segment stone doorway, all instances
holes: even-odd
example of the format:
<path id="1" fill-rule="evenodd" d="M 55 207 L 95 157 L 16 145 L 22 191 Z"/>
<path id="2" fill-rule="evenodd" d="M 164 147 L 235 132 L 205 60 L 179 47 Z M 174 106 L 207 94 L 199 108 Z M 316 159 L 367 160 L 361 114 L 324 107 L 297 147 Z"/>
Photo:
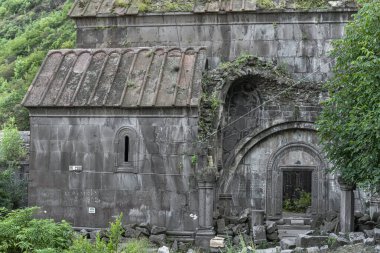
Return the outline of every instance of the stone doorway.
<path id="1" fill-rule="evenodd" d="M 325 213 L 328 209 L 328 189 L 324 163 L 316 149 L 309 144 L 300 142 L 294 142 L 283 146 L 273 153 L 267 168 L 267 178 L 266 207 L 267 217 L 270 219 L 279 219 L 283 217 L 283 207 L 284 187 L 289 187 L 292 182 L 304 178 L 304 182 L 297 183 L 311 193 L 311 202 L 310 215 L 312 216 Z M 287 191 L 291 191 L 291 189 L 287 189 Z M 297 178 L 297 171 L 298 173 L 298 179 Z"/>
<path id="2" fill-rule="evenodd" d="M 312 175 L 313 167 L 286 167 L 282 168 L 283 178 L 283 187 L 282 185 L 283 193 L 283 197 L 282 199 L 284 212 L 290 212 L 297 213 L 305 215 L 311 204 L 312 184 Z M 310 199 L 310 202 L 306 201 Z M 302 205 L 301 207 L 298 205 Z M 306 204 L 309 203 L 309 205 Z"/>

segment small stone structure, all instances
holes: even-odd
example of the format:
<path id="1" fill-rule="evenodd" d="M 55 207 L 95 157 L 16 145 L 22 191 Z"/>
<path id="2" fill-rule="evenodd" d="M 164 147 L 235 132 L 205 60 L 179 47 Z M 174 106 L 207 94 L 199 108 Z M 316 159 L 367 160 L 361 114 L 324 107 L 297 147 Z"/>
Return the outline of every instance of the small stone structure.
<path id="1" fill-rule="evenodd" d="M 237 224 L 249 234 L 251 226 L 247 217 L 250 210 L 263 210 L 263 220 L 282 218 L 284 171 L 309 171 L 311 183 L 311 216 L 323 215 L 330 210 L 339 211 L 339 190 L 334 176 L 327 173 L 328 164 L 323 155 L 316 132 L 315 121 L 321 109 L 319 102 L 325 97 L 319 82 L 326 80 L 331 74 L 332 61 L 328 56 L 332 41 L 342 37 L 344 26 L 356 9 L 264 11 L 257 9 L 246 1 L 233 1 L 233 9 L 226 9 L 219 6 L 196 8 L 190 13 L 142 14 L 131 8 L 120 8 L 106 1 L 76 1 L 70 15 L 77 23 L 77 49 L 52 50 L 47 56 L 23 101 L 23 105 L 29 109 L 31 132 L 30 155 L 29 204 L 41 206 L 44 216 L 58 220 L 65 219 L 78 227 L 103 228 L 117 214 L 124 212 L 125 224 L 139 224 L 145 222 L 166 229 L 166 235 L 175 240 L 190 241 L 197 237 L 203 246 L 202 238 L 211 239 L 218 231 L 225 229 L 221 217 L 234 217 L 248 209 L 246 220 Z M 218 176 L 212 183 L 196 174 L 206 167 L 209 154 L 213 157 Z M 262 230 L 263 223 L 252 226 L 252 234 L 257 231 L 274 239 L 276 229 L 268 233 L 268 226 Z M 218 210 L 217 227 L 212 218 Z M 255 57 L 244 56 L 245 52 Z"/>

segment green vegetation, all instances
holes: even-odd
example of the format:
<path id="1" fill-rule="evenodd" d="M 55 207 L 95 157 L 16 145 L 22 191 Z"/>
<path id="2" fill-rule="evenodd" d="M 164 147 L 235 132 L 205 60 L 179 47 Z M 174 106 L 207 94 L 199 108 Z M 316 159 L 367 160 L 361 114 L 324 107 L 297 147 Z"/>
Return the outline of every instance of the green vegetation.
<path id="1" fill-rule="evenodd" d="M 3 214 L 0 218 L 0 251 L 5 253 L 22 252 L 38 252 L 38 250 L 49 249 L 49 252 L 61 252 L 69 247 L 72 242 L 74 233 L 70 225 L 64 221 L 57 223 L 49 219 L 33 219 L 33 215 L 37 212 L 37 208 L 29 208 L 27 209 L 20 209 L 8 212 L 3 209 Z"/>
<path id="2" fill-rule="evenodd" d="M 346 26 L 345 37 L 337 41 L 331 55 L 337 59 L 334 71 L 335 76 L 326 84 L 330 98 L 324 102 L 324 108 L 319 120 L 319 132 L 327 156 L 333 164 L 333 170 L 341 174 L 344 180 L 349 183 L 359 183 L 369 186 L 378 186 L 380 182 L 380 76 L 380 0 L 361 0 L 362 6 L 352 21 Z"/>
<path id="3" fill-rule="evenodd" d="M 307 208 L 311 206 L 311 193 L 310 193 L 303 191 L 298 191 L 299 196 L 300 194 L 299 198 L 295 199 L 285 199 L 283 205 L 283 209 L 287 211 L 294 212 L 306 212 Z"/>
<path id="4" fill-rule="evenodd" d="M 258 0 L 257 3 L 258 7 L 266 9 L 272 9 L 276 7 L 276 5 L 274 1 L 270 0 Z"/>
<path id="5" fill-rule="evenodd" d="M 24 179 L 19 176 L 20 162 L 26 157 L 26 151 L 22 140 L 14 121 L 14 118 L 10 118 L 9 122 L 6 123 L 3 128 L 3 136 L 0 143 L 0 207 L 5 207 L 9 209 L 18 208 L 23 205 L 23 201 L 26 195 L 26 183 Z"/>
<path id="6" fill-rule="evenodd" d="M 114 222 L 110 223 L 110 228 L 106 234 L 107 240 L 101 239 L 98 233 L 95 242 L 93 242 L 75 233 L 70 224 L 65 221 L 55 222 L 50 219 L 37 219 L 33 218 L 38 212 L 38 207 L 31 208 L 21 209 L 10 211 L 4 208 L 0 208 L 0 252 L 9 253 L 25 252 L 29 253 L 59 253 L 63 252 L 68 253 L 114 253 L 118 252 L 123 253 L 141 253 L 151 246 L 147 239 L 133 239 L 122 245 L 120 242 L 122 234 L 124 230 L 121 223 L 122 215 L 119 216 Z"/>
<path id="7" fill-rule="evenodd" d="M 147 0 L 142 0 L 138 1 L 137 5 L 139 12 L 187 12 L 192 11 L 194 5 L 194 1 L 192 0 L 165 0 L 161 1 Z"/>
<path id="8" fill-rule="evenodd" d="M 48 0 L 5 0 L 0 2 L 0 125 L 4 124 L 11 116 L 15 117 L 16 122 L 21 130 L 29 129 L 28 116 L 27 110 L 20 105 L 21 101 L 38 70 L 48 50 L 62 48 L 73 48 L 75 40 L 75 29 L 74 22 L 68 19 L 67 13 L 71 6 L 73 0 L 69 0 L 65 4 L 63 0 L 52 1 Z"/>
<path id="9" fill-rule="evenodd" d="M 301 9 L 305 9 L 322 8 L 327 8 L 328 6 L 328 1 L 324 0 L 295 0 L 295 8 Z"/>

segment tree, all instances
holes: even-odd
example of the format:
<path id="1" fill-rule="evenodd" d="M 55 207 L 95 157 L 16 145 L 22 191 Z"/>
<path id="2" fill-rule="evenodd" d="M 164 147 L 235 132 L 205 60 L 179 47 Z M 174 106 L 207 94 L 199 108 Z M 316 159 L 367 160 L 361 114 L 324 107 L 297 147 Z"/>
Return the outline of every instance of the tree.
<path id="1" fill-rule="evenodd" d="M 366 185 L 380 185 L 380 0 L 360 0 L 361 6 L 353 21 L 346 26 L 344 37 L 335 42 L 332 56 L 336 58 L 336 64 L 334 68 L 334 76 L 326 85 L 330 96 L 324 103 L 324 107 L 318 122 L 319 133 L 327 156 L 333 165 L 333 170 L 341 174 L 345 181 L 353 183 L 360 183 Z"/>
<path id="2" fill-rule="evenodd" d="M 20 162 L 26 157 L 26 150 L 24 146 L 23 141 L 15 124 L 15 118 L 11 118 L 3 127 L 3 135 L 0 141 L 0 207 L 5 207 L 9 209 L 17 208 L 23 205 L 23 203 L 26 193 L 26 182 L 20 175 Z"/>

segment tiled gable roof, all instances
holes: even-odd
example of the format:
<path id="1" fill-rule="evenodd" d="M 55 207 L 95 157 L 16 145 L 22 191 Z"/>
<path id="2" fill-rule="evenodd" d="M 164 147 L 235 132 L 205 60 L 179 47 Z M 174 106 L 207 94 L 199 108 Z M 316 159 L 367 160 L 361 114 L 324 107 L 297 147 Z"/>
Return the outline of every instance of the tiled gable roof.
<path id="1" fill-rule="evenodd" d="M 197 106 L 201 90 L 201 76 L 206 64 L 206 52 L 204 48 L 127 48 L 125 49 L 78 49 L 54 50 L 49 52 L 22 103 L 25 107 L 118 107 L 122 108 L 135 107 L 148 107 L 155 106 L 159 107 L 176 106 L 180 107 L 191 106 Z"/>

